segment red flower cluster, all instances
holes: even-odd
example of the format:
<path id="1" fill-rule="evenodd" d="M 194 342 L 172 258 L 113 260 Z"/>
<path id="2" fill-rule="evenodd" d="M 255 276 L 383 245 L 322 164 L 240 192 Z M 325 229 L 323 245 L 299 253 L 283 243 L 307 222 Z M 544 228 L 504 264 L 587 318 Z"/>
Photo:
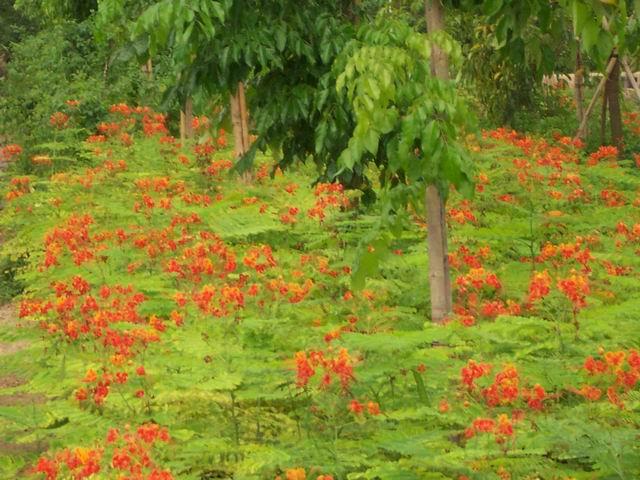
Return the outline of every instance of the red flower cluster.
<path id="1" fill-rule="evenodd" d="M 13 177 L 10 182 L 11 188 L 6 194 L 5 197 L 7 201 L 11 201 L 20 197 L 30 192 L 30 181 L 29 177 Z"/>
<path id="2" fill-rule="evenodd" d="M 66 478 L 77 480 L 88 478 L 98 474 L 113 475 L 120 479 L 137 480 L 173 480 L 173 476 L 170 471 L 162 468 L 153 460 L 152 455 L 154 449 L 158 444 L 170 442 L 168 430 L 154 423 L 142 425 L 132 432 L 127 426 L 122 434 L 118 429 L 110 429 L 103 443 L 93 448 L 82 448 L 66 449 L 56 454 L 52 457 L 41 457 L 31 472 L 36 475 L 41 474 L 47 480 L 54 480 Z"/>
<path id="3" fill-rule="evenodd" d="M 273 256 L 273 253 L 271 247 L 267 245 L 263 245 L 259 246 L 252 246 L 246 253 L 243 260 L 244 265 L 256 271 L 257 273 L 262 274 L 268 269 L 276 267 L 277 263 Z M 262 257 L 263 261 L 259 261 Z"/>
<path id="4" fill-rule="evenodd" d="M 370 401 L 364 404 L 355 399 L 352 399 L 348 406 L 348 410 L 356 415 L 360 415 L 364 413 L 365 409 L 368 414 L 372 416 L 376 416 L 381 414 L 379 403 Z"/>
<path id="5" fill-rule="evenodd" d="M 17 144 L 10 144 L 0 148 L 0 161 L 8 161 L 12 159 L 12 158 L 21 154 L 23 150 L 21 146 Z"/>
<path id="6" fill-rule="evenodd" d="M 613 146 L 601 146 L 598 150 L 590 155 L 587 160 L 586 164 L 590 166 L 594 166 L 598 164 L 602 160 L 615 160 L 619 154 L 617 147 Z"/>
<path id="7" fill-rule="evenodd" d="M 51 126 L 57 129 L 62 129 L 66 127 L 69 120 L 69 116 L 63 112 L 57 111 L 51 115 L 49 121 Z"/>
<path id="8" fill-rule="evenodd" d="M 330 356 L 331 348 L 326 351 L 311 351 L 307 354 L 306 352 L 296 352 L 295 359 L 297 374 L 297 386 L 304 387 L 308 385 L 310 379 L 315 376 L 317 369 L 322 369 L 322 377 L 320 381 L 320 388 L 328 388 L 333 382 L 335 378 L 339 379 L 342 389 L 346 391 L 351 383 L 354 379 L 353 367 L 354 361 L 346 349 L 342 349 L 334 356 Z"/>
<path id="9" fill-rule="evenodd" d="M 583 385 L 580 390 L 573 390 L 577 393 L 592 401 L 598 400 L 605 388 L 610 402 L 623 409 L 624 403 L 619 396 L 635 388 L 640 381 L 640 354 L 637 350 L 631 349 L 627 351 L 602 351 L 601 358 L 587 357 L 583 366 L 589 377 L 597 381 L 599 386 L 589 385 Z"/>
<path id="10" fill-rule="evenodd" d="M 478 418 L 473 421 L 472 425 L 465 430 L 464 435 L 465 439 L 470 439 L 478 434 L 485 433 L 490 433 L 494 434 L 496 443 L 501 444 L 505 443 L 508 438 L 513 437 L 515 433 L 514 428 L 514 422 L 505 414 L 500 414 L 496 420 L 489 418 Z"/>
<path id="11" fill-rule="evenodd" d="M 315 197 L 316 197 L 314 205 L 308 210 L 307 215 L 311 218 L 315 218 L 322 223 L 326 216 L 326 211 L 328 208 L 341 209 L 348 208 L 349 204 L 349 200 L 344 191 L 344 187 L 338 183 L 319 183 L 316 187 L 314 193 Z"/>
<path id="12" fill-rule="evenodd" d="M 473 213 L 471 209 L 471 202 L 468 200 L 462 200 L 459 204 L 459 206 L 450 208 L 447 213 L 451 221 L 453 221 L 459 224 L 472 223 L 476 223 L 477 219 Z"/>

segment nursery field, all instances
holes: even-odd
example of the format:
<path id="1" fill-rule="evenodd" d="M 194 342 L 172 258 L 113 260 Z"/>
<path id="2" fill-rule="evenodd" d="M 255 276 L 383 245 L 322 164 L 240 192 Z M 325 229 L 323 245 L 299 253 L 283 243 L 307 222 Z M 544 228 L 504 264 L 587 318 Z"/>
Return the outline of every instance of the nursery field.
<path id="1" fill-rule="evenodd" d="M 616 147 L 602 147 L 591 154 L 567 137 L 534 138 L 501 128 L 466 138 L 475 163 L 475 194 L 467 199 L 452 190 L 446 205 L 454 311 L 443 325 L 431 323 L 424 211 L 410 211 L 412 227 L 390 241 L 360 245 L 379 218 L 358 196 L 336 183 L 313 183 L 318 175 L 310 163 L 281 173 L 269 156 L 258 156 L 251 176 L 233 173 L 228 137 L 195 120 L 196 138 L 183 145 L 168 133 L 164 115 L 122 104 L 111 106 L 111 122 L 99 124 L 93 136 L 70 147 L 43 146 L 43 154 L 28 159 L 17 144 L 2 148 L 2 161 L 32 163 L 30 176 L 2 174 L 1 255 L 12 282 L 25 290 L 0 312 L 0 478 L 48 479 L 368 479 L 551 479 L 640 479 L 640 156 L 620 159 Z M 63 143 L 68 116 L 61 113 L 51 116 L 51 126 Z M 352 281 L 355 270 L 369 273 L 364 281 Z M 13 296 L 5 280 L 3 297 Z"/>

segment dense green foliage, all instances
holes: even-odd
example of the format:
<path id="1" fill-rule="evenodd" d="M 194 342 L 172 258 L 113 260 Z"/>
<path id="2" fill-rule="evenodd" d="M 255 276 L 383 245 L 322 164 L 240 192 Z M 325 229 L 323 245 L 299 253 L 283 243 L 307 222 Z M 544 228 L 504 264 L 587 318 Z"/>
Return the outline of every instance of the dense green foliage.
<path id="1" fill-rule="evenodd" d="M 613 51 L 632 61 L 639 48 L 638 1 L 592 0 L 457 0 L 445 3 L 446 30 L 426 32 L 423 1 L 267 0 L 24 0 L 0 4 L 0 56 L 10 60 L 0 80 L 0 478 L 158 480 L 187 479 L 356 480 L 360 479 L 553 480 L 631 479 L 640 477 L 640 281 L 640 118 L 635 97 L 622 98 L 625 141 L 619 148 L 600 145 L 598 114 L 592 114 L 585 143 L 572 138 L 578 127 L 572 90 L 541 85 L 544 72 L 572 72 L 578 48 L 588 71 L 600 71 Z M 427 184 L 439 187 L 445 223 L 454 307 L 442 325 L 432 323 L 427 249 L 424 195 Z M 242 159 L 232 162 L 227 99 L 241 81 L 246 86 L 252 147 Z M 438 76 L 432 61 L 440 50 L 448 56 L 449 75 Z M 505 123 L 522 128 L 527 134 L 494 126 Z M 188 119 L 187 103 L 198 116 Z"/>
<path id="2" fill-rule="evenodd" d="M 0 428 L 12 449 L 2 456 L 4 477 L 33 461 L 36 441 L 45 440 L 51 449 L 80 445 L 92 449 L 111 427 L 154 421 L 169 428 L 173 440 L 160 454 L 161 464 L 179 478 L 273 478 L 280 470 L 297 479 L 296 467 L 341 478 L 517 478 L 628 478 L 640 474 L 640 453 L 632 440 L 638 428 L 638 391 L 633 368 L 638 342 L 636 259 L 639 179 L 625 160 L 617 167 L 608 149 L 587 157 L 565 140 L 547 142 L 498 129 L 470 147 L 482 157 L 473 204 L 454 194 L 448 211 L 457 313 L 445 327 L 425 324 L 426 257 L 422 243 L 423 223 L 419 220 L 395 242 L 378 278 L 352 294 L 347 267 L 361 235 L 376 218 L 340 206 L 342 193 L 323 185 L 314 192 L 308 188 L 314 173 L 302 169 L 269 180 L 269 158 L 261 158 L 257 182 L 250 187 L 224 175 L 226 151 L 204 155 L 205 136 L 192 148 L 180 149 L 163 137 L 162 121 L 146 114 L 147 139 L 127 118 L 145 118 L 119 106 L 105 143 L 84 143 L 89 165 L 49 177 L 59 164 L 55 156 L 26 180 L 11 183 L 1 226 L 9 234 L 2 252 L 11 258 L 28 255 L 18 277 L 28 286 L 22 308 L 24 329 L 2 326 L 2 342 L 26 340 L 28 348 L 3 359 L 3 373 L 19 377 L 19 385 L 3 389 Z M 103 315 L 114 315 L 104 327 L 110 338 L 142 329 L 151 340 L 125 349 L 74 329 Z M 627 352 L 619 371 L 629 372 L 628 387 L 614 374 L 589 374 L 588 356 L 613 362 L 615 351 Z M 116 285 L 128 285 L 145 296 L 129 305 L 138 320 L 119 320 Z M 100 305 L 93 315 L 80 314 L 89 295 Z M 45 394 L 25 402 L 11 401 L 26 390 Z M 111 380 L 105 394 L 95 385 L 95 376 Z M 123 142 L 122 132 L 131 135 L 132 143 Z M 322 388 L 323 372 L 331 382 Z M 323 357 L 329 364 L 309 363 Z M 134 373 L 143 364 L 144 376 Z"/>

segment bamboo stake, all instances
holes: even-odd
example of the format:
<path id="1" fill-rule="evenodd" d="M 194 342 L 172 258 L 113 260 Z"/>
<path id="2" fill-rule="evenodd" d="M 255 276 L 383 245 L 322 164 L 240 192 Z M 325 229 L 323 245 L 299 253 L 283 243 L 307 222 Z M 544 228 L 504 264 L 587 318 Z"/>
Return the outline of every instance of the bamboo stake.
<path id="1" fill-rule="evenodd" d="M 627 58 L 623 58 L 621 63 L 625 71 L 638 98 L 640 101 L 640 88 L 632 72 L 626 59 Z"/>
<path id="2" fill-rule="evenodd" d="M 588 119 L 606 82 L 615 66 L 617 60 L 617 56 L 612 56 L 608 64 L 604 75 L 597 87 L 595 92 L 584 114 L 582 121 L 576 134 L 574 137 L 574 140 L 582 139 L 583 138 Z"/>

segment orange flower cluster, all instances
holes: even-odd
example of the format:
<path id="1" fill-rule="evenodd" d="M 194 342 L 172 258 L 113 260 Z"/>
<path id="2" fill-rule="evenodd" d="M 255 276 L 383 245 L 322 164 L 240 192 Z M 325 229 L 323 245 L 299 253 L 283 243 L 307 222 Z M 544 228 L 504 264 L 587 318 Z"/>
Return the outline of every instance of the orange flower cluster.
<path id="1" fill-rule="evenodd" d="M 475 380 L 487 375 L 491 372 L 492 366 L 486 363 L 477 363 L 472 359 L 470 359 L 465 367 L 461 368 L 461 380 L 464 385 L 471 391 L 475 388 Z"/>
<path id="2" fill-rule="evenodd" d="M 63 226 L 56 227 L 46 234 L 44 241 L 45 253 L 44 268 L 48 268 L 58 264 L 60 255 L 66 250 L 73 258 L 74 264 L 79 265 L 94 259 L 98 250 L 105 248 L 91 236 L 89 232 L 89 227 L 95 222 L 90 214 L 80 215 L 81 216 L 71 215 Z"/>
<path id="3" fill-rule="evenodd" d="M 63 112 L 57 111 L 50 116 L 49 122 L 51 126 L 57 129 L 62 129 L 66 127 L 69 120 L 69 116 Z"/>
<path id="4" fill-rule="evenodd" d="M 286 469 L 284 478 L 279 475 L 275 477 L 275 480 L 312 480 L 312 477 L 308 477 L 305 468 L 292 468 L 292 469 Z M 334 477 L 330 475 L 321 474 L 317 476 L 316 475 L 315 480 L 334 480 Z M 312 473 L 309 474 L 312 475 Z"/>
<path id="5" fill-rule="evenodd" d="M 262 245 L 260 246 L 254 246 L 249 249 L 244 256 L 243 263 L 248 267 L 260 274 L 264 273 L 268 269 L 276 267 L 277 263 L 273 256 L 273 253 L 271 247 L 267 245 Z M 259 260 L 263 257 L 263 261 Z"/>
<path id="6" fill-rule="evenodd" d="M 490 248 L 487 246 L 479 247 L 474 254 L 471 249 L 464 245 L 461 245 L 457 251 L 448 253 L 448 259 L 450 267 L 455 270 L 462 269 L 463 265 L 469 268 L 476 269 L 482 268 L 482 261 L 487 260 L 490 254 Z"/>
<path id="7" fill-rule="evenodd" d="M 324 351 L 311 351 L 308 353 L 300 351 L 295 354 L 295 359 L 297 375 L 297 385 L 300 387 L 306 387 L 309 383 L 310 379 L 316 375 L 317 369 L 322 369 L 322 377 L 319 384 L 320 388 L 328 388 L 337 377 L 343 390 L 346 391 L 351 383 L 354 379 L 353 365 L 354 361 L 346 349 L 340 349 L 336 355 L 331 356 L 331 349 Z"/>
<path id="8" fill-rule="evenodd" d="M 110 429 L 103 443 L 93 448 L 86 448 L 80 447 L 64 450 L 51 457 L 41 457 L 31 472 L 37 475 L 43 475 L 46 480 L 54 480 L 66 478 L 77 480 L 87 479 L 99 474 L 107 474 L 109 478 L 113 475 L 122 480 L 173 480 L 173 476 L 170 471 L 162 468 L 152 459 L 153 450 L 159 443 L 167 443 L 171 440 L 168 431 L 156 424 L 151 423 L 142 425 L 132 432 L 128 426 L 122 434 L 118 429 Z"/>
<path id="9" fill-rule="evenodd" d="M 11 201 L 21 197 L 30 192 L 30 181 L 29 177 L 13 177 L 10 182 L 11 189 L 6 193 L 5 197 L 7 201 Z"/>
<path id="10" fill-rule="evenodd" d="M 599 382 L 597 386 L 586 384 L 574 392 L 592 401 L 599 400 L 604 389 L 610 402 L 623 409 L 624 403 L 620 396 L 636 387 L 640 381 L 640 354 L 637 350 L 631 349 L 627 351 L 601 351 L 600 359 L 589 355 L 582 365 L 589 377 Z"/>
<path id="11" fill-rule="evenodd" d="M 311 218 L 315 218 L 320 222 L 324 221 L 326 214 L 326 210 L 329 208 L 340 209 L 345 209 L 349 207 L 349 200 L 344 191 L 344 187 L 338 183 L 318 183 L 314 191 L 314 194 L 316 198 L 313 206 L 308 210 L 307 215 Z"/>
<path id="12" fill-rule="evenodd" d="M 505 414 L 500 414 L 496 420 L 489 418 L 478 418 L 473 421 L 471 426 L 466 429 L 463 436 L 467 439 L 471 439 L 478 434 L 485 433 L 490 433 L 494 434 L 496 443 L 501 444 L 505 443 L 509 437 L 513 437 L 515 433 L 514 426 L 514 422 Z"/>
<path id="13" fill-rule="evenodd" d="M 224 171 L 227 171 L 233 167 L 233 163 L 229 160 L 225 159 L 221 159 L 217 160 L 212 160 L 209 164 L 205 170 L 206 173 L 212 177 L 216 178 L 220 176 Z"/>
<path id="14" fill-rule="evenodd" d="M 131 286 L 116 285 L 112 286 L 103 285 L 99 290 L 93 290 L 90 284 L 79 275 L 67 282 L 56 282 L 51 285 L 55 296 L 44 300 L 26 300 L 21 303 L 19 314 L 20 318 L 37 317 L 41 329 L 68 342 L 90 345 L 121 370 L 112 375 L 106 366 L 100 378 L 92 369 L 88 371 L 84 381 L 89 385 L 89 390 L 82 388 L 76 392 L 76 399 L 83 401 L 91 397 L 96 405 L 101 405 L 109 393 L 110 385 L 114 382 L 122 384 L 127 383 L 128 373 L 122 370 L 123 366 L 146 350 L 149 344 L 158 342 L 166 327 L 161 319 L 153 315 L 147 318 L 140 315 L 137 310 L 145 300 L 144 295 L 135 291 Z"/>
<path id="15" fill-rule="evenodd" d="M 447 213 L 451 221 L 453 221 L 459 224 L 472 223 L 476 223 L 477 219 L 473 213 L 471 209 L 471 202 L 468 200 L 462 200 L 459 204 L 459 206 L 450 208 Z"/>
<path id="16" fill-rule="evenodd" d="M 528 300 L 529 304 L 531 304 L 547 296 L 550 292 L 551 285 L 552 281 L 550 276 L 547 270 L 540 272 L 535 272 L 530 280 Z"/>
<path id="17" fill-rule="evenodd" d="M 603 160 L 616 160 L 619 153 L 617 147 L 613 146 L 601 146 L 597 151 L 592 153 L 588 158 L 586 164 L 590 166 L 595 166 Z"/>
<path id="18" fill-rule="evenodd" d="M 360 415 L 364 413 L 366 407 L 366 411 L 369 415 L 374 416 L 380 415 L 381 413 L 379 404 L 376 402 L 369 401 L 365 404 L 362 403 L 355 399 L 352 399 L 348 406 L 349 411 L 356 415 Z"/>
<path id="19" fill-rule="evenodd" d="M 9 161 L 13 158 L 21 154 L 23 150 L 21 146 L 17 144 L 10 144 L 0 148 L 0 161 Z"/>
<path id="20" fill-rule="evenodd" d="M 575 312 L 586 307 L 586 295 L 588 295 L 590 290 L 588 276 L 572 271 L 568 277 L 564 278 L 559 278 L 557 284 L 558 289 L 566 296 L 573 305 L 574 311 Z"/>
<path id="21" fill-rule="evenodd" d="M 626 205 L 627 201 L 624 196 L 620 193 L 614 190 L 608 189 L 603 189 L 600 193 L 600 198 L 606 206 L 611 207 L 621 207 Z"/>

